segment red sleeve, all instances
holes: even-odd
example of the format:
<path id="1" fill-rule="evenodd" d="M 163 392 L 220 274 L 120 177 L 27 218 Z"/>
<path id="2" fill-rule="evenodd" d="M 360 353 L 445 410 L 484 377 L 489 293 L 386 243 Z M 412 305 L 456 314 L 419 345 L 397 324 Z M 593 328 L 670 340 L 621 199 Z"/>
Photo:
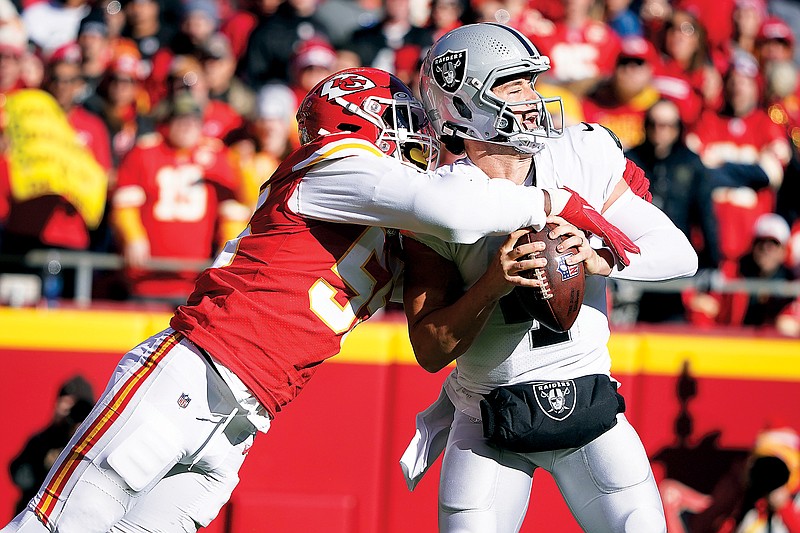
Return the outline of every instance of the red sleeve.
<path id="1" fill-rule="evenodd" d="M 0 156 L 0 222 L 4 222 L 7 220 L 10 209 L 11 190 L 10 188 L 9 169 L 6 157 L 4 156 Z"/>

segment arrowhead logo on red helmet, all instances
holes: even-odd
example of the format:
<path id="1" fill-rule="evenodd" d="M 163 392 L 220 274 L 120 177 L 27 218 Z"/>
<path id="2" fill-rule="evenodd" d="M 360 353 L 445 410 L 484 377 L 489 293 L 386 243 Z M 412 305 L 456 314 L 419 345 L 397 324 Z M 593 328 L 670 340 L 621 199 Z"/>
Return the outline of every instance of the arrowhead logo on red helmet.
<path id="1" fill-rule="evenodd" d="M 330 79 L 321 87 L 320 95 L 326 97 L 330 100 L 344 96 L 344 95 L 356 93 L 374 88 L 376 85 L 372 80 L 362 75 L 354 73 L 343 73 Z"/>

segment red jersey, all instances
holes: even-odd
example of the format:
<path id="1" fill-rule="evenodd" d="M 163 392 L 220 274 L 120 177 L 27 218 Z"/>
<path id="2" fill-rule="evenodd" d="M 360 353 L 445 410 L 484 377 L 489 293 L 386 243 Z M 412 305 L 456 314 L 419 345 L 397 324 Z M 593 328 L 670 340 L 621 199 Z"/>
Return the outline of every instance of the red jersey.
<path id="1" fill-rule="evenodd" d="M 625 150 L 638 145 L 643 141 L 645 136 L 644 125 L 645 112 L 660 98 L 658 92 L 648 87 L 630 101 L 625 103 L 618 103 L 612 95 L 610 90 L 597 93 L 583 99 L 582 103 L 584 118 L 586 122 L 602 124 L 614 132 L 620 140 Z"/>
<path id="2" fill-rule="evenodd" d="M 683 122 L 691 126 L 697 121 L 703 109 L 704 104 L 701 91 L 702 83 L 702 75 L 691 75 L 685 72 L 677 62 L 670 60 L 655 66 L 654 71 L 653 85 L 663 97 L 675 103 L 679 110 Z"/>
<path id="3" fill-rule="evenodd" d="M 618 35 L 606 24 L 598 21 L 590 21 L 580 29 L 570 28 L 564 23 L 557 23 L 551 27 L 544 25 L 536 26 L 549 29 L 528 35 L 541 53 L 550 57 L 553 69 L 547 74 L 560 83 L 566 83 L 601 77 L 607 77 L 612 74 L 621 45 Z"/>
<path id="4" fill-rule="evenodd" d="M 707 166 L 714 169 L 724 163 L 762 164 L 765 154 L 775 154 L 774 161 L 776 166 L 786 165 L 791 154 L 783 129 L 772 121 L 764 110 L 757 109 L 744 118 L 724 116 L 711 111 L 705 111 L 695 127 L 687 137 L 687 144 L 700 155 Z M 721 251 L 724 259 L 733 262 L 748 250 L 752 241 L 754 224 L 759 215 L 772 211 L 774 206 L 774 191 L 768 187 L 756 192 L 744 186 L 736 189 L 718 188 L 713 195 L 714 208 L 719 222 Z"/>
<path id="5" fill-rule="evenodd" d="M 79 106 L 74 106 L 67 114 L 67 118 L 70 124 L 76 132 L 79 140 L 94 156 L 97 162 L 107 171 L 111 169 L 112 163 L 109 134 L 108 130 L 101 118 L 94 114 Z"/>
<path id="6" fill-rule="evenodd" d="M 340 157 L 336 152 L 345 149 L 368 150 L 362 140 L 355 147 L 341 144 L 352 136 L 336 133 L 299 148 L 286 159 L 262 188 L 260 202 L 243 235 L 228 244 L 213 266 L 202 273 L 186 305 L 179 307 L 171 321 L 171 326 L 211 354 L 240 378 L 272 416 L 297 395 L 324 360 L 337 354 L 346 335 L 357 325 L 385 305 L 393 287 L 393 273 L 399 266 L 392 264 L 387 235 L 394 235 L 383 228 L 323 221 L 309 218 L 294 212 L 290 199 L 305 175 L 320 163 Z M 373 148 L 376 157 L 384 157 L 377 149 Z"/>
<path id="7" fill-rule="evenodd" d="M 117 188 L 113 201 L 115 207 L 137 207 L 150 244 L 151 257 L 174 257 L 201 260 L 211 258 L 213 250 L 220 203 L 231 198 L 238 185 L 238 176 L 229 161 L 225 147 L 219 141 L 207 139 L 192 150 L 179 150 L 172 147 L 159 134 L 143 138 L 120 163 Z M 188 294 L 193 287 L 194 273 L 178 273 L 177 279 L 170 274 L 141 271 L 131 271 L 130 276 L 134 284 L 134 294 L 153 296 L 172 294 Z"/>

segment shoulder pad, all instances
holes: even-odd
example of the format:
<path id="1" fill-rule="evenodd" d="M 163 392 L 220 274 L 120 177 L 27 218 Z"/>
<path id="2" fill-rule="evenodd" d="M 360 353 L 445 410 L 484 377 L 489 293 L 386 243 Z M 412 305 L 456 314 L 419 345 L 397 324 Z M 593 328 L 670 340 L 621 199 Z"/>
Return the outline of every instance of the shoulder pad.
<path id="1" fill-rule="evenodd" d="M 382 158 L 386 155 L 378 149 L 375 145 L 366 140 L 359 137 L 332 135 L 332 136 L 319 139 L 306 146 L 311 153 L 307 153 L 307 157 L 292 167 L 294 171 L 315 165 L 324 161 L 330 161 L 347 157 L 359 156 L 378 157 Z"/>
<path id="2" fill-rule="evenodd" d="M 591 132 L 597 130 L 597 127 L 599 127 L 606 131 L 611 137 L 619 149 L 623 150 L 621 142 L 615 133 L 607 127 L 600 124 L 595 123 L 591 124 L 586 122 L 581 122 L 584 128 L 580 131 L 587 132 Z"/>
<path id="3" fill-rule="evenodd" d="M 624 150 L 622 144 L 620 140 L 614 132 L 606 126 L 600 125 L 603 129 L 607 131 L 608 133 L 612 138 L 617 146 L 620 150 Z"/>

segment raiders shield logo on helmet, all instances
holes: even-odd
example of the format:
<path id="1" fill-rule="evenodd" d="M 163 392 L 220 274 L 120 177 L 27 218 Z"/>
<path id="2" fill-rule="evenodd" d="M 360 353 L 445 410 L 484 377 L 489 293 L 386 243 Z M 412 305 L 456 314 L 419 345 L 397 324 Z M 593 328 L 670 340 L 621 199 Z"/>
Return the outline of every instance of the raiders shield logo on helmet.
<path id="1" fill-rule="evenodd" d="M 551 418 L 560 421 L 565 419 L 571 415 L 574 409 L 576 401 L 576 386 L 573 380 L 567 380 L 565 381 L 560 381 L 540 383 L 536 383 L 532 385 L 538 405 L 542 412 Z"/>
<path id="2" fill-rule="evenodd" d="M 467 59 L 467 49 L 456 51 L 448 51 L 432 60 L 432 71 L 435 82 L 445 91 L 450 93 L 454 93 L 460 89 L 464 82 L 465 78 Z"/>

